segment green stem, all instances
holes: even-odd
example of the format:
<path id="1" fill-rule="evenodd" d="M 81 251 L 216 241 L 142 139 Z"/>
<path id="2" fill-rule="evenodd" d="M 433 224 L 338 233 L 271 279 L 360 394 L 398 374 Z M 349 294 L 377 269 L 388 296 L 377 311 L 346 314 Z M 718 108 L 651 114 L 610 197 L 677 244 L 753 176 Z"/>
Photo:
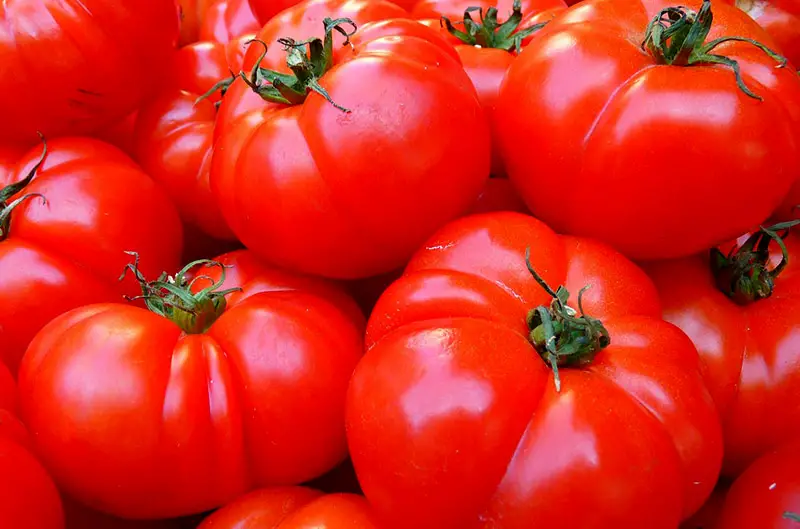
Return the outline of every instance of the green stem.
<path id="1" fill-rule="evenodd" d="M 788 511 L 783 514 L 783 518 L 786 519 L 796 522 L 800 522 L 800 514 L 799 514 L 792 512 L 788 512 Z"/>
<path id="2" fill-rule="evenodd" d="M 12 213 L 19 205 L 28 200 L 35 197 L 39 197 L 44 204 L 48 204 L 46 199 L 41 193 L 30 193 L 26 194 L 21 197 L 9 202 L 12 198 L 23 190 L 33 179 L 42 165 L 47 155 L 47 144 L 43 135 L 39 133 L 43 146 L 41 155 L 37 162 L 22 180 L 18 181 L 0 189 L 0 241 L 7 239 L 9 234 Z"/>
<path id="3" fill-rule="evenodd" d="M 762 227 L 757 232 L 750 236 L 742 246 L 736 246 L 726 255 L 714 247 L 710 252 L 710 264 L 718 289 L 739 305 L 746 305 L 769 297 L 774 293 L 774 281 L 785 269 L 789 261 L 788 250 L 783 239 L 788 235 L 791 228 L 800 224 L 800 220 L 776 224 L 768 228 Z M 770 245 L 773 241 L 781 248 L 782 258 L 778 265 L 770 269 Z"/>
<path id="4" fill-rule="evenodd" d="M 778 63 L 777 68 L 785 67 L 788 62 L 786 58 L 756 40 L 737 36 L 726 36 L 706 42 L 713 23 L 713 14 L 711 8 L 711 0 L 704 0 L 699 13 L 682 6 L 664 8 L 648 25 L 642 47 L 648 50 L 657 61 L 662 64 L 681 66 L 690 66 L 700 64 L 717 64 L 730 68 L 733 72 L 738 86 L 747 96 L 760 100 L 764 99 L 750 90 L 745 83 L 738 62 L 726 56 L 712 53 L 715 48 L 724 43 L 733 41 L 749 43 L 762 51 Z"/>
<path id="5" fill-rule="evenodd" d="M 512 15 L 503 23 L 499 23 L 497 18 L 498 12 L 496 7 L 487 8 L 485 15 L 482 7 L 470 7 L 465 10 L 463 21 L 455 24 L 463 25 L 464 31 L 457 29 L 448 17 L 441 16 L 441 23 L 451 34 L 466 44 L 486 48 L 495 48 L 519 53 L 523 41 L 532 34 L 546 26 L 547 22 L 534 25 L 520 30 L 519 27 L 523 18 L 522 8 L 520 0 L 514 0 Z M 473 20 L 472 15 L 474 11 L 478 11 L 479 23 Z"/>
<path id="6" fill-rule="evenodd" d="M 266 101 L 290 105 L 295 105 L 303 103 L 310 92 L 314 92 L 320 95 L 336 108 L 348 114 L 350 110 L 334 102 L 329 94 L 319 82 L 323 75 L 333 67 L 333 32 L 337 31 L 346 38 L 344 45 L 351 45 L 349 38 L 356 32 L 356 24 L 348 18 L 331 19 L 327 17 L 324 21 L 325 35 L 324 39 L 314 38 L 299 42 L 289 38 L 277 39 L 287 53 L 287 65 L 293 74 L 286 74 L 260 67 L 268 51 L 266 43 L 255 40 L 265 48 L 250 73 L 241 72 L 240 76 L 249 87 Z M 343 26 L 352 25 L 352 31 L 347 31 Z"/>
<path id="7" fill-rule="evenodd" d="M 139 255 L 135 252 L 125 252 L 133 257 L 133 262 L 127 264 L 119 280 L 124 278 L 129 270 L 133 273 L 141 288 L 143 295 L 135 297 L 126 297 L 129 301 L 143 299 L 149 310 L 172 321 L 188 334 L 201 334 L 208 330 L 211 326 L 225 311 L 227 304 L 225 296 L 234 292 L 241 291 L 241 287 L 219 290 L 225 282 L 225 265 L 212 260 L 197 260 L 184 267 L 173 278 L 164 273 L 155 281 L 147 281 L 139 269 Z M 197 276 L 189 280 L 186 275 L 197 266 L 216 267 L 221 268 L 220 279 L 209 286 L 197 292 L 192 292 L 193 283 L 200 279 L 209 280 L 209 276 Z"/>
<path id="8" fill-rule="evenodd" d="M 536 281 L 553 299 L 549 307 L 539 306 L 529 312 L 527 319 L 529 331 L 529 339 L 540 356 L 553 369 L 556 390 L 560 392 L 561 386 L 559 367 L 587 366 L 600 351 L 609 346 L 611 341 L 609 334 L 601 321 L 586 315 L 582 302 L 583 295 L 589 286 L 582 287 L 578 296 L 578 312 L 567 306 L 570 293 L 563 285 L 554 291 L 536 271 L 530 261 L 530 247 L 525 254 L 528 269 Z"/>
<path id="9" fill-rule="evenodd" d="M 206 92 L 197 98 L 194 103 L 196 105 L 200 102 L 208 98 L 217 92 L 220 92 L 220 100 L 214 103 L 216 109 L 218 109 L 221 104 L 221 100 L 227 92 L 232 84 L 238 77 L 233 71 L 230 71 L 230 77 L 221 80 L 216 83 Z"/>

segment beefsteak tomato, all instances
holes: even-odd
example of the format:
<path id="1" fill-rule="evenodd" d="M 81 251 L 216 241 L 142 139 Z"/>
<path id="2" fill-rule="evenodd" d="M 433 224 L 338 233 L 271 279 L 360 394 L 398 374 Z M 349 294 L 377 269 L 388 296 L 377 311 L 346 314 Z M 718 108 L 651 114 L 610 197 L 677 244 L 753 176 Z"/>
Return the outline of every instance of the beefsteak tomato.
<path id="1" fill-rule="evenodd" d="M 715 485 L 722 457 L 720 424 L 700 373 L 697 353 L 688 337 L 661 318 L 657 290 L 642 270 L 609 247 L 587 239 L 560 236 L 531 216 L 508 212 L 465 217 L 442 228 L 410 261 L 403 276 L 384 293 L 371 315 L 367 330 L 367 352 L 354 374 L 348 394 L 346 419 L 351 456 L 365 495 L 386 526 L 442 529 L 564 527 L 587 529 L 625 528 L 673 529 L 701 506 Z M 563 285 L 555 293 L 548 285 Z M 568 301 L 569 292 L 582 292 Z M 527 268 L 526 247 L 531 249 Z"/>
<path id="2" fill-rule="evenodd" d="M 704 374 L 722 420 L 725 442 L 725 462 L 723 472 L 734 478 L 763 453 L 800 434 L 800 322 L 800 242 L 796 234 L 792 234 L 779 244 L 773 238 L 782 234 L 766 228 L 743 239 L 731 250 L 727 248 L 704 255 L 652 264 L 646 268 L 661 294 L 665 319 L 679 326 L 695 343 L 704 366 Z M 781 250 L 781 244 L 786 246 L 786 255 Z"/>
<path id="3" fill-rule="evenodd" d="M 800 173 L 800 79 L 769 47 L 776 47 L 769 35 L 741 11 L 730 5 L 714 3 L 713 18 L 710 0 L 688 2 L 689 7 L 675 7 L 667 0 L 587 0 L 553 20 L 513 62 L 502 85 L 495 117 L 505 169 L 533 214 L 560 232 L 596 238 L 612 245 L 630 257 L 642 260 L 688 256 L 733 238 L 755 227 L 776 209 Z M 757 193 L 750 188 L 758 181 Z"/>
<path id="4" fill-rule="evenodd" d="M 35 143 L 38 131 L 50 137 L 68 134 L 85 134 L 115 122 L 134 110 L 158 84 L 167 72 L 168 60 L 178 40 L 179 11 L 175 0 L 82 0 L 78 2 L 66 2 L 62 0 L 6 0 L 0 4 L 0 111 L 4 123 L 0 131 L 0 142 L 18 142 Z"/>
<path id="5" fill-rule="evenodd" d="M 304 529 L 312 527 L 316 529 L 379 529 L 366 501 L 362 496 L 351 494 L 336 494 L 326 495 L 313 489 L 302 487 L 280 487 L 254 491 L 234 501 L 211 515 L 197 529 L 243 529 L 247 528 L 272 529 Z"/>
<path id="6" fill-rule="evenodd" d="M 376 275 L 401 267 L 421 242 L 442 224 L 466 211 L 477 197 L 489 174 L 489 129 L 479 100 L 453 49 L 440 33 L 406 18 L 364 25 L 348 46 L 333 51 L 334 31 L 348 31 L 349 20 L 326 20 L 325 38 L 299 44 L 283 39 L 294 74 L 281 74 L 255 66 L 246 83 L 268 103 L 225 129 L 214 153 L 210 184 L 229 226 L 243 244 L 270 262 L 291 269 L 330 277 L 351 279 Z M 221 107 L 238 105 L 240 89 L 230 89 Z M 268 43 L 275 29 L 270 22 L 259 35 Z M 451 163 L 468 153 L 469 163 Z M 380 1 L 369 8 L 377 11 Z M 270 83 L 278 78 L 278 88 Z M 307 68 L 315 73 L 309 79 Z"/>
<path id="7" fill-rule="evenodd" d="M 256 19 L 248 0 L 216 0 L 209 8 L 203 21 L 200 31 L 200 40 L 227 43 L 244 35 L 255 34 L 262 26 Z"/>
<path id="8" fill-rule="evenodd" d="M 0 275 L 3 279 L 0 289 L 0 360 L 16 372 L 19 361 L 33 336 L 48 322 L 59 314 L 88 303 L 120 300 L 123 294 L 136 294 L 138 286 L 133 280 L 120 283 L 119 277 L 129 259 L 125 251 L 136 251 L 149 261 L 144 269 L 148 273 L 167 267 L 177 268 L 181 252 L 182 227 L 176 210 L 165 193 L 125 154 L 108 144 L 85 138 L 59 138 L 25 153 L 13 170 L 0 172 Z"/>
<path id="9" fill-rule="evenodd" d="M 19 377 L 20 406 L 39 453 L 64 491 L 88 506 L 122 518 L 157 519 L 206 512 L 258 486 L 298 484 L 325 473 L 345 459 L 344 402 L 348 380 L 362 352 L 363 317 L 354 302 L 338 288 L 323 281 L 269 269 L 247 253 L 237 252 L 218 258 L 215 270 L 200 269 L 190 281 L 191 264 L 173 277 L 149 283 L 137 272 L 149 310 L 121 304 L 97 304 L 75 309 L 50 322 L 34 339 L 24 357 Z"/>

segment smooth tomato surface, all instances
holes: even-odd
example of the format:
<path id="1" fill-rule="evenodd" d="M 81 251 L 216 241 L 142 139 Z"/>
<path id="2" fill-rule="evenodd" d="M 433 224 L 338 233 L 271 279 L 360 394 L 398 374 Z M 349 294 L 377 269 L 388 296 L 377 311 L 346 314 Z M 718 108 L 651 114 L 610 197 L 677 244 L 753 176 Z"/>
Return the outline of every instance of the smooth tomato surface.
<path id="1" fill-rule="evenodd" d="M 800 235 L 793 232 L 785 240 L 789 253 L 789 266 L 776 278 L 773 296 L 743 306 L 736 304 L 718 289 L 706 255 L 652 264 L 646 268 L 659 290 L 663 303 L 665 319 L 679 326 L 695 343 L 704 367 L 704 375 L 723 422 L 725 442 L 725 474 L 734 478 L 763 453 L 800 434 L 800 395 L 797 390 L 800 380 Z M 780 255 L 777 245 L 772 244 L 772 265 L 779 263 Z"/>
<path id="2" fill-rule="evenodd" d="M 199 36 L 201 41 L 211 41 L 226 43 L 236 39 L 244 35 L 255 34 L 262 26 L 256 19 L 248 0 L 216 0 L 210 6 L 206 14 L 201 27 Z"/>
<path id="3" fill-rule="evenodd" d="M 347 398 L 347 431 L 352 460 L 367 499 L 388 527 L 481 528 L 579 527 L 583 529 L 618 527 L 674 528 L 701 506 L 714 487 L 721 460 L 721 435 L 713 404 L 701 377 L 696 350 L 684 334 L 661 319 L 657 292 L 642 270 L 609 247 L 586 239 L 560 236 L 532 217 L 514 213 L 496 213 L 463 218 L 444 227 L 412 258 L 403 276 L 386 291 L 371 314 L 367 331 L 367 354 L 356 369 Z M 553 374 L 528 340 L 527 312 L 541 305 L 549 306 L 549 297 L 527 270 L 524 254 L 530 246 L 532 264 L 551 286 L 564 285 L 574 294 L 589 285 L 582 302 L 586 313 L 603 321 L 612 343 L 583 368 L 560 368 L 561 390 L 556 391 Z"/>
<path id="4" fill-rule="evenodd" d="M 309 528 L 322 529 L 379 529 L 364 498 L 353 494 L 336 494 L 326 495 L 316 490 L 303 487 L 284 487 L 257 490 L 238 499 L 214 513 L 201 524 L 197 529 L 305 529 Z"/>
<path id="5" fill-rule="evenodd" d="M 39 193 L 45 197 L 46 204 L 38 197 L 31 197 L 12 211 L 8 237 L 0 242 L 0 276 L 4 277 L 0 291 L 0 339 L 3 343 L 0 358 L 14 373 L 29 342 L 42 326 L 61 313 L 89 303 L 121 300 L 122 294 L 135 295 L 141 293 L 134 281 L 119 282 L 119 277 L 131 257 L 125 251 L 137 251 L 144 261 L 143 268 L 146 273 L 157 274 L 163 269 L 176 269 L 181 252 L 182 228 L 177 212 L 165 193 L 124 153 L 106 143 L 85 138 L 62 138 L 48 142 L 48 151 L 32 182 L 18 195 Z M 0 187 L 23 179 L 40 159 L 43 148 L 39 146 L 24 154 L 14 169 L 7 172 L 0 171 Z"/>
<path id="6" fill-rule="evenodd" d="M 395 19 L 362 27 L 353 38 L 351 47 L 338 47 L 332 68 L 319 81 L 333 100 L 351 111 L 345 113 L 314 92 L 300 105 L 261 104 L 263 108 L 237 120 L 220 132 L 223 136 L 215 150 L 210 184 L 230 228 L 246 246 L 267 260 L 289 269 L 331 277 L 351 279 L 375 275 L 401 267 L 418 245 L 440 225 L 466 211 L 475 200 L 489 175 L 489 130 L 477 96 L 454 51 L 440 33 L 408 19 Z M 221 114 L 242 104 L 241 89 L 234 86 L 224 98 Z M 275 34 L 304 36 L 304 33 L 276 32 L 271 21 L 259 35 L 268 43 Z M 469 152 L 469 164 L 452 163 Z M 378 10 L 381 2 L 363 7 Z M 289 10 L 277 18 L 290 17 Z"/>
<path id="7" fill-rule="evenodd" d="M 555 19 L 523 51 L 508 70 L 498 101 L 496 120 L 505 167 L 532 213 L 560 232 L 592 237 L 608 243 L 632 258 L 646 260 L 691 255 L 735 237 L 763 221 L 774 211 L 800 173 L 800 78 L 789 68 L 776 68 L 778 62 L 748 42 L 726 42 L 712 51 L 739 62 L 744 82 L 764 100 L 748 97 L 737 85 L 733 69 L 721 65 L 665 66 L 641 48 L 648 24 L 661 8 L 676 4 L 665 0 L 586 0 Z M 747 37 L 775 47 L 774 41 L 743 12 L 729 5 L 713 2 L 713 24 L 707 40 L 725 36 Z M 748 186 L 759 181 L 757 193 L 748 191 Z M 696 10 L 701 2 L 688 2 Z"/>
<path id="8" fill-rule="evenodd" d="M 68 134 L 85 134 L 117 121 L 133 110 L 155 88 L 167 72 L 168 60 L 178 38 L 179 12 L 175 0 L 90 0 L 74 1 L 54 0 L 7 0 L 0 4 L 0 92 L 3 96 L 0 111 L 3 118 L 0 141 L 35 143 L 37 130 L 49 137 Z"/>
<path id="9" fill-rule="evenodd" d="M 52 321 L 34 340 L 25 356 L 19 378 L 21 409 L 37 449 L 62 488 L 74 498 L 95 509 L 124 518 L 155 519 L 205 512 L 259 486 L 298 484 L 325 473 L 345 459 L 344 400 L 348 380 L 362 352 L 363 318 L 354 302 L 335 287 L 323 281 L 269 269 L 246 253 L 234 252 L 217 260 L 231 267 L 223 288 L 240 286 L 244 291 L 230 294 L 226 310 L 205 333 L 188 334 L 167 318 L 137 307 L 115 304 L 97 304 L 76 309 Z M 218 270 L 198 269 L 198 277 L 220 278 Z M 209 279 L 197 279 L 193 285 L 199 290 L 208 286 Z"/>

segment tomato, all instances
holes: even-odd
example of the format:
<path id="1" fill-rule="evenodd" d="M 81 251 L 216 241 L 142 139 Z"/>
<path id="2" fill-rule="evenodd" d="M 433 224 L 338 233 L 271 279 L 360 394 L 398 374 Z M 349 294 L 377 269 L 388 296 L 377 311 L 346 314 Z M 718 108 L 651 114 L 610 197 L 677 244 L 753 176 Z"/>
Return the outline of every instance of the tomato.
<path id="1" fill-rule="evenodd" d="M 0 4 L 0 100 L 0 113 L 3 117 L 3 126 L 0 130 L 0 142 L 35 142 L 37 130 L 49 137 L 68 134 L 84 134 L 115 122 L 133 110 L 158 84 L 167 71 L 169 56 L 178 39 L 178 11 L 175 0 L 85 0 L 78 2 L 65 2 L 61 0 L 6 0 Z"/>
<path id="2" fill-rule="evenodd" d="M 650 20 L 673 3 L 666 0 L 587 0 L 556 18 L 532 41 L 512 64 L 502 85 L 495 115 L 500 147 L 507 171 L 532 213 L 560 232 L 596 238 L 639 260 L 674 258 L 697 253 L 753 228 L 772 213 L 800 174 L 800 78 L 788 68 L 777 68 L 781 62 L 752 43 L 728 40 L 705 56 L 698 38 L 660 45 L 653 44 L 661 29 L 650 33 L 647 53 L 641 50 L 647 28 L 669 27 L 677 39 L 690 34 L 716 38 L 743 37 L 774 46 L 771 38 L 739 9 L 715 2 L 712 25 L 710 1 L 703 1 L 699 14 L 686 7 L 673 12 L 677 23 L 664 16 L 658 25 Z M 731 67 L 707 61 L 735 61 L 742 72 L 739 80 Z M 684 65 L 691 52 L 698 64 Z M 682 48 L 681 56 L 669 56 Z"/>
<path id="3" fill-rule="evenodd" d="M 717 520 L 723 507 L 727 491 L 730 486 L 726 483 L 720 483 L 714 490 L 711 496 L 708 500 L 698 512 L 688 520 L 681 524 L 680 529 L 714 529 Z"/>
<path id="4" fill-rule="evenodd" d="M 779 50 L 783 53 L 796 68 L 800 68 L 800 4 L 795 0 L 735 0 L 735 4 L 750 15 L 756 21 L 771 35 L 778 45 Z"/>
<path id="5" fill-rule="evenodd" d="M 145 521 L 139 520 L 128 520 L 112 517 L 87 508 L 75 501 L 65 498 L 64 505 L 66 529 L 180 529 L 184 527 L 194 529 L 197 524 L 189 526 L 183 524 L 181 520 L 149 520 Z"/>
<path id="6" fill-rule="evenodd" d="M 211 515 L 197 529 L 242 529 L 248 527 L 263 529 L 304 529 L 312 527 L 316 529 L 378 529 L 367 503 L 363 497 L 351 494 L 339 494 L 325 495 L 313 489 L 302 487 L 284 487 L 258 490 L 240 498 Z"/>
<path id="7" fill-rule="evenodd" d="M 200 40 L 225 43 L 245 35 L 254 34 L 261 28 L 247 0 L 215 0 L 210 6 L 205 16 L 200 32 Z"/>
<path id="8" fill-rule="evenodd" d="M 18 529 L 64 529 L 63 513 L 59 494 L 52 480 L 43 467 L 27 449 L 28 438 L 24 426 L 15 416 L 17 401 L 16 390 L 12 376 L 4 366 L 0 363 L 0 527 Z"/>
<path id="9" fill-rule="evenodd" d="M 21 413 L 32 432 L 36 448 L 64 491 L 87 506 L 121 518 L 156 519 L 206 512 L 258 486 L 297 484 L 321 475 L 345 459 L 344 400 L 349 377 L 362 352 L 363 318 L 357 306 L 338 288 L 324 281 L 266 268 L 245 251 L 219 257 L 214 269 L 200 268 L 190 283 L 187 273 L 195 269 L 192 263 L 167 282 L 142 283 L 150 310 L 122 304 L 97 304 L 75 309 L 50 322 L 34 339 L 23 360 L 19 378 Z M 220 275 L 222 266 L 229 267 L 227 277 Z M 228 293 L 228 289 L 238 287 L 243 291 Z"/>
<path id="10" fill-rule="evenodd" d="M 0 361 L 5 362 L 15 373 L 21 357 L 33 336 L 50 320 L 61 313 L 88 303 L 121 300 L 122 294 L 135 295 L 139 292 L 135 281 L 119 282 L 119 277 L 129 259 L 125 251 L 136 251 L 149 261 L 144 268 L 148 274 L 166 267 L 176 267 L 181 253 L 181 224 L 174 207 L 168 198 L 134 162 L 119 150 L 100 141 L 83 138 L 61 138 L 48 143 L 46 155 L 41 145 L 26 153 L 12 171 L 0 171 L 0 187 L 7 186 L 0 193 L 0 210 L 10 214 L 9 225 L 0 227 L 0 276 L 4 279 L 0 288 Z M 11 183 L 27 181 L 28 175 L 34 179 L 15 194 Z M 13 208 L 14 201 L 27 197 Z"/>
<path id="11" fill-rule="evenodd" d="M 184 46 L 196 42 L 199 38 L 200 29 L 211 4 L 214 0 L 178 0 L 179 9 L 181 22 L 180 27 L 180 36 L 179 45 Z"/>
<path id="12" fill-rule="evenodd" d="M 313 91 L 306 100 L 304 87 L 293 105 L 270 102 L 224 129 L 212 161 L 211 186 L 229 226 L 246 247 L 279 266 L 329 277 L 351 279 L 373 276 L 401 267 L 418 245 L 441 224 L 465 212 L 477 197 L 489 174 L 489 130 L 477 96 L 454 51 L 440 33 L 405 18 L 364 25 L 353 38 L 352 47 L 340 47 L 332 58 L 322 45 L 303 59 L 319 65 L 332 64 L 318 82 L 330 100 Z M 221 107 L 241 105 L 241 88 L 231 87 Z M 305 36 L 276 30 L 271 21 L 258 36 L 268 44 L 276 34 Z M 263 86 L 259 93 L 267 99 L 281 100 L 271 86 Z M 377 14 L 382 3 L 363 4 Z M 469 164 L 452 163 L 463 156 L 469 152 Z M 325 40 L 332 39 L 333 27 L 327 26 Z M 336 26 L 347 32 L 347 23 Z M 304 57 L 297 48 L 293 57 Z M 269 75 L 263 69 L 256 76 Z"/>
<path id="13" fill-rule="evenodd" d="M 713 529 L 796 529 L 800 520 L 800 442 L 790 440 L 759 458 L 734 482 L 727 496 L 718 521 Z"/>
<path id="14" fill-rule="evenodd" d="M 527 208 L 508 179 L 502 178 L 490 178 L 470 211 L 472 213 L 485 213 L 497 211 L 513 211 L 521 213 L 527 213 Z"/>
<path id="15" fill-rule="evenodd" d="M 773 215 L 774 218 L 779 221 L 783 221 L 800 218 L 800 179 L 794 185 L 787 195 L 782 205 Z"/>
<path id="16" fill-rule="evenodd" d="M 643 271 L 609 247 L 587 239 L 559 236 L 537 219 L 517 213 L 505 212 L 466 217 L 444 226 L 412 259 L 403 276 L 382 295 L 369 320 L 366 338 L 367 352 L 354 373 L 348 393 L 346 420 L 351 456 L 365 495 L 387 527 L 485 528 L 576 527 L 582 528 L 639 527 L 673 529 L 700 507 L 715 485 L 722 456 L 720 428 L 711 399 L 702 381 L 696 350 L 684 334 L 661 319 L 657 292 Z M 589 316 L 572 315 L 562 302 L 569 292 L 559 289 L 557 302 L 542 288 L 545 283 L 574 293 L 591 287 L 569 303 Z M 526 247 L 530 247 L 532 268 L 542 275 L 536 279 L 526 266 Z M 548 320 L 556 333 L 548 333 Z"/>
<path id="17" fill-rule="evenodd" d="M 704 374 L 722 419 L 725 439 L 725 474 L 734 478 L 761 454 L 780 444 L 790 437 L 800 435 L 800 397 L 796 389 L 800 381 L 800 244 L 796 233 L 786 238 L 788 266 L 780 273 L 773 270 L 782 257 L 782 252 L 764 231 L 739 241 L 738 257 L 715 271 L 714 267 L 723 256 L 709 258 L 709 254 L 652 264 L 647 269 L 659 290 L 663 302 L 665 318 L 682 328 L 694 341 L 704 365 Z M 750 278 L 748 269 L 735 271 L 736 262 L 753 264 L 756 276 Z"/>

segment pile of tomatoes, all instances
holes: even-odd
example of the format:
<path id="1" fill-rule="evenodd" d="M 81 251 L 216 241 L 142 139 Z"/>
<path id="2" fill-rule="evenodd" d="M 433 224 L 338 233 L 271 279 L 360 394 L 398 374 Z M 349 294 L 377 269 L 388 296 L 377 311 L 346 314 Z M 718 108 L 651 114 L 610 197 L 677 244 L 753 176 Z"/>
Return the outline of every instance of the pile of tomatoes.
<path id="1" fill-rule="evenodd" d="M 0 422 L 0 529 L 757 529 L 800 528 L 800 74 L 800 2 L 789 0 L 498 0 L 3 0 L 0 6 Z"/>

